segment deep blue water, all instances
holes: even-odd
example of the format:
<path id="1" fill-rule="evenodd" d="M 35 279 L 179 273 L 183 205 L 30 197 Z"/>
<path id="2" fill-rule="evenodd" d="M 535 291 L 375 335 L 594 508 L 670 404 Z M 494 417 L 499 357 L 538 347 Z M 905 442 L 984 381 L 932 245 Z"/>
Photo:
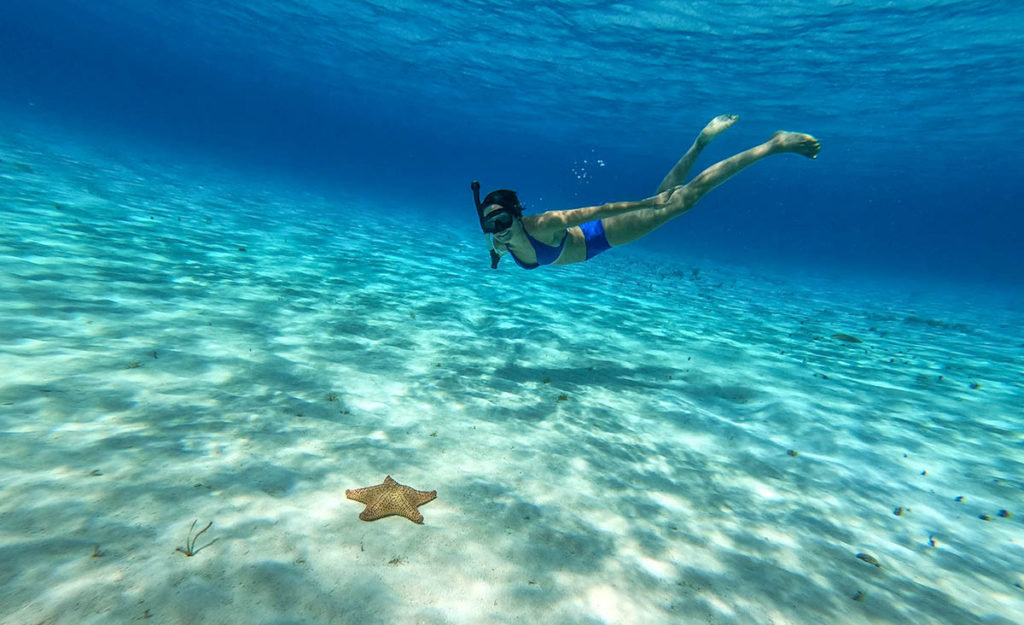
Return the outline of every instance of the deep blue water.
<path id="1" fill-rule="evenodd" d="M 518 189 L 529 211 L 647 197 L 707 120 L 719 113 L 739 113 L 742 120 L 707 150 L 695 170 L 763 140 L 778 127 L 812 132 L 825 146 L 817 162 L 784 155 L 758 164 L 710 195 L 693 211 L 643 241 L 652 248 L 750 263 L 780 264 L 1014 286 L 1024 282 L 1021 206 L 1024 127 L 1024 3 L 972 1 L 810 2 L 412 1 L 387 2 L 227 0 L 137 1 L 9 0 L 0 4 L 0 103 L 6 115 L 128 152 L 156 147 L 184 161 L 214 160 L 264 180 L 267 173 L 328 193 L 332 187 L 364 195 L 383 211 L 398 205 L 466 218 L 466 236 L 477 236 L 468 181 Z"/>

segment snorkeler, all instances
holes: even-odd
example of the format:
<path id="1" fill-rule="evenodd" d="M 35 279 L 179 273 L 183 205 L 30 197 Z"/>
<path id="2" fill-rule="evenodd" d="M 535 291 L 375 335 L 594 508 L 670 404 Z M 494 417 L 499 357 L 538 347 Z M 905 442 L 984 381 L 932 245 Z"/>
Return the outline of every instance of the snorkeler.
<path id="1" fill-rule="evenodd" d="M 479 196 L 479 183 L 474 181 L 472 186 L 481 227 L 489 244 L 493 269 L 505 253 L 510 253 L 517 264 L 525 269 L 533 269 L 543 265 L 560 265 L 585 261 L 612 247 L 623 245 L 640 238 L 694 207 L 704 195 L 749 165 L 769 155 L 790 152 L 816 159 L 821 143 L 811 135 L 780 130 L 764 143 L 708 167 L 687 184 L 683 182 L 699 154 L 713 139 L 734 124 L 738 115 L 721 115 L 710 121 L 661 183 L 655 196 L 639 201 L 616 202 L 567 210 L 553 210 L 525 216 L 515 191 L 502 189 L 490 192 L 481 203 Z"/>

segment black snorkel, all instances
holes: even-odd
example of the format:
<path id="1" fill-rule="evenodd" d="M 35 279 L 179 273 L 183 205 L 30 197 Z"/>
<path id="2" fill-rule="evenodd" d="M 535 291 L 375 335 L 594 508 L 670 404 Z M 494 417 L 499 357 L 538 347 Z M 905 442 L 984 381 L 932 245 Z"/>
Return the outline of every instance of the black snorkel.
<path id="1" fill-rule="evenodd" d="M 491 269 L 497 269 L 501 256 L 494 248 L 492 242 L 488 237 L 488 233 L 484 229 L 484 210 L 485 206 L 482 205 L 480 198 L 480 186 L 479 182 L 474 180 L 471 185 L 480 225 L 485 237 L 490 252 L 491 262 Z"/>

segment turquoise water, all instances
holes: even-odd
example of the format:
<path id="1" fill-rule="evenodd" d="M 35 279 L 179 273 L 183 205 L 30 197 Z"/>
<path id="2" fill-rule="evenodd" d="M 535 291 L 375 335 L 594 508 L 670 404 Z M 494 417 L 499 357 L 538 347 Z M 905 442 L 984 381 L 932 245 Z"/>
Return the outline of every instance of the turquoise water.
<path id="1" fill-rule="evenodd" d="M 0 623 L 333 623 L 1017 623 L 1024 612 L 1021 432 L 1024 342 L 1017 202 L 1021 116 L 1020 10 L 1015 3 L 780 3 L 769 9 L 738 3 L 175 3 L 14 3 L 0 7 L 0 585 Z M 823 141 L 821 158 L 773 157 L 739 174 L 693 210 L 642 241 L 579 264 L 524 272 L 508 262 L 489 270 L 468 183 L 517 188 L 530 211 L 647 197 L 707 120 L 727 111 L 742 118 L 706 150 L 694 171 L 759 142 L 778 127 L 812 132 Z M 397 516 L 365 523 L 344 490 L 380 483 L 387 476 L 438 497 L 421 507 L 423 526 Z M 210 526 L 193 557 L 182 555 L 192 522 Z"/>

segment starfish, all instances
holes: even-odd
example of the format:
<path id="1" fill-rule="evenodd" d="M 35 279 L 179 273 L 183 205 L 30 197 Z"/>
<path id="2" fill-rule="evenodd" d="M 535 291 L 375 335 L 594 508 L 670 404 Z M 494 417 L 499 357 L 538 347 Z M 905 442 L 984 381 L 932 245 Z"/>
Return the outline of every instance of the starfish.
<path id="1" fill-rule="evenodd" d="M 346 498 L 366 504 L 366 508 L 359 515 L 360 520 L 371 521 L 390 515 L 401 515 L 418 524 L 423 524 L 423 517 L 417 507 L 436 498 L 437 491 L 419 491 L 398 483 L 388 475 L 382 484 L 351 490 L 346 490 Z"/>

